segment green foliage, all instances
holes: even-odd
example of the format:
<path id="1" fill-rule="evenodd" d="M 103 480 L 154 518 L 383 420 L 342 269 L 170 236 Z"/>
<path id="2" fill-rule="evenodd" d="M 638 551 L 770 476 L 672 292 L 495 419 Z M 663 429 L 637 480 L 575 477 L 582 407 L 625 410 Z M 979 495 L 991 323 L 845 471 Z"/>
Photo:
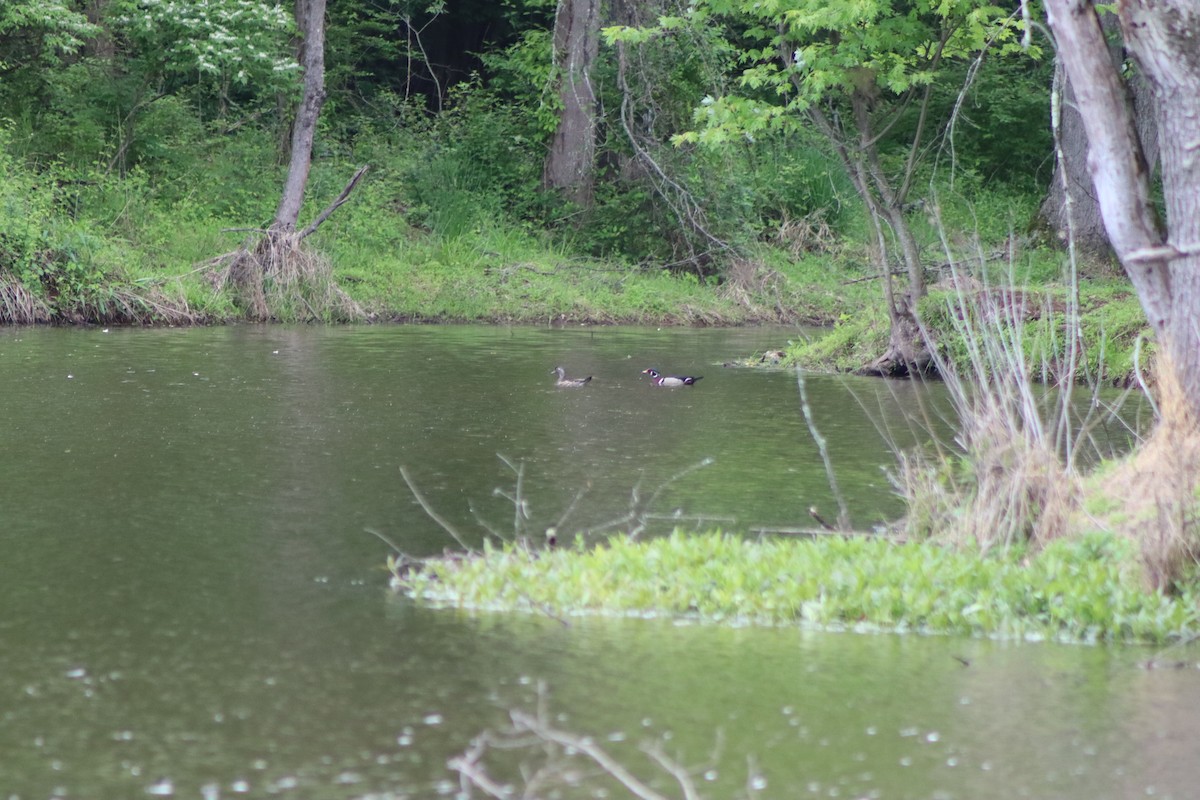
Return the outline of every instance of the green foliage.
<path id="1" fill-rule="evenodd" d="M 464 85 L 455 90 L 452 106 L 432 120 L 428 130 L 420 137 L 418 148 L 401 177 L 411 203 L 412 218 L 437 233 L 452 238 L 461 236 L 482 224 L 499 219 L 518 220 L 538 215 L 542 199 L 538 191 L 541 162 L 531 154 L 540 153 L 540 137 L 534 129 L 535 122 L 522 110 L 475 85 Z"/>
<path id="2" fill-rule="evenodd" d="M 1142 588 L 1135 546 L 1127 540 L 1101 534 L 1054 541 L 1036 555 L 1015 550 L 985 555 L 924 544 L 898 544 L 880 539 L 832 537 L 813 541 L 752 541 L 720 533 L 692 535 L 679 533 L 643 542 L 618 536 L 592 548 L 579 543 L 563 550 L 534 552 L 517 546 L 487 547 L 478 554 L 427 561 L 423 570 L 398 582 L 409 595 L 431 603 L 478 609 L 550 610 L 558 614 L 591 613 L 685 616 L 710 621 L 748 621 L 769 624 L 799 624 L 831 629 L 912 631 L 1075 641 L 1166 642 L 1185 638 L 1200 626 L 1195 596 L 1190 588 L 1175 598 Z"/>
<path id="3" fill-rule="evenodd" d="M 562 101 L 552 89 L 552 45 L 551 32 L 543 28 L 523 31 L 517 42 L 498 53 L 484 53 L 479 57 L 491 73 L 488 85 L 497 95 L 523 108 L 530 109 L 533 116 L 533 128 L 548 138 L 556 130 Z"/>
<path id="4" fill-rule="evenodd" d="M 35 173 L 24 168 L 11 158 L 5 148 L 7 133 L 0 128 L 0 286 L 18 284 L 50 317 L 67 320 L 109 318 L 111 293 L 123 278 L 117 265 L 126 254 L 122 248 L 86 221 L 72 219 L 63 212 L 63 207 L 77 200 L 77 182 L 52 172 Z"/>
<path id="5" fill-rule="evenodd" d="M 857 369 L 885 350 L 889 334 L 889 322 L 884 310 L 874 304 L 841 315 L 830 330 L 824 335 L 807 340 L 792 342 L 788 350 L 789 358 L 809 368 L 844 372 Z"/>
<path id="6" fill-rule="evenodd" d="M 660 23 L 660 31 L 670 31 L 688 23 L 704 26 L 728 24 L 731 37 L 736 37 L 741 54 L 740 95 L 707 96 L 695 113 L 700 129 L 679 135 L 679 141 L 698 141 L 714 145 L 756 136 L 788 121 L 788 116 L 829 98 L 859 93 L 875 98 L 884 94 L 897 97 L 913 88 L 934 82 L 941 63 L 970 56 L 991 43 L 1010 44 L 1018 29 L 1000 8 L 983 2 L 949 4 L 931 0 L 896 5 L 888 0 L 868 0 L 858 3 L 828 3 L 817 0 L 765 3 L 748 0 L 708 0 L 691 5 L 686 17 L 668 18 Z M 610 41 L 644 42 L 653 38 L 648 31 L 616 27 L 604 31 Z"/>
<path id="7" fill-rule="evenodd" d="M 920 306 L 923 321 L 940 345 L 947 360 L 959 370 L 974 372 L 958 321 L 965 307 L 992 314 L 999 312 L 1006 318 L 990 321 L 1020 346 L 1023 363 L 1030 366 L 1034 378 L 1052 382 L 1060 377 L 1060 365 L 1066 363 L 1071 339 L 1066 329 L 1070 299 L 1069 288 L 1055 281 L 1026 282 L 1020 275 L 989 279 L 987 287 L 966 293 L 944 290 L 933 290 Z M 1079 338 L 1083 351 L 1079 354 L 1078 377 L 1121 387 L 1131 382 L 1138 339 L 1149 332 L 1144 312 L 1127 282 L 1088 283 L 1083 286 L 1080 299 Z M 843 350 L 851 335 L 832 341 L 826 346 L 842 359 L 850 358 Z M 1149 356 L 1149 344 L 1143 347 L 1143 370 Z M 1014 330 L 1014 323 L 1019 321 L 1019 330 Z"/>
<path id="8" fill-rule="evenodd" d="M 994 190 L 998 182 L 1013 185 L 1025 191 L 1041 192 L 1050 179 L 1053 168 L 1053 144 L 1049 114 L 1053 64 L 1050 59 L 1026 58 L 995 58 L 987 60 L 975 74 L 969 90 L 963 98 L 955 124 L 952 149 L 945 149 L 939 161 L 948 168 L 951 155 L 957 168 L 977 175 L 980 183 Z M 949 119 L 966 79 L 967 64 L 952 62 L 936 85 L 931 105 L 933 119 Z M 908 138 L 916 120 L 916 110 L 910 110 L 895 131 L 898 138 Z"/>
<path id="9" fill-rule="evenodd" d="M 810 130 L 766 124 L 713 148 L 673 147 L 670 138 L 690 126 L 699 97 L 738 99 L 752 117 L 800 100 L 783 65 L 773 74 L 771 41 L 780 31 L 763 21 L 783 14 L 785 34 L 835 62 L 833 37 L 815 21 L 893 15 L 912 20 L 913 28 L 885 28 L 896 41 L 932 27 L 941 11 L 924 2 L 903 9 L 878 3 L 829 10 L 814 4 L 698 3 L 694 13 L 639 32 L 624 30 L 626 72 L 618 78 L 615 47 L 604 47 L 593 71 L 599 102 L 596 202 L 589 208 L 567 208 L 540 188 L 546 137 L 556 124 L 549 35 L 554 3 L 534 0 L 485 9 L 403 1 L 371 7 L 337 6 L 329 16 L 329 98 L 319 131 L 306 216 L 335 196 L 355 166 L 371 163 L 369 176 L 314 240 L 333 257 L 335 272 L 373 309 L 408 316 L 473 319 L 734 320 L 772 318 L 775 311 L 811 322 L 844 321 L 820 346 L 840 367 L 871 354 L 878 342 L 877 282 L 854 283 L 866 259 L 864 215 L 834 157 Z M 29 276 L 42 269 L 65 296 L 126 268 L 145 286 L 179 286 L 192 306 L 226 312 L 200 264 L 235 247 L 246 233 L 221 230 L 264 226 L 271 217 L 284 175 L 280 156 L 289 103 L 280 101 L 295 84 L 289 8 L 260 0 L 225 0 L 184 8 L 159 0 L 117 0 L 97 27 L 49 2 L 17 0 L 0 6 L 0 47 L 8 67 L 0 87 L 0 117 L 11 121 L 4 148 L 36 186 L 28 199 L 19 180 L 5 199 L 17 208 L 4 220 L 7 258 Z M 959 131 L 954 193 L 945 188 L 941 215 L 955 231 L 975 228 L 989 242 L 1021 227 L 1023 213 L 1037 204 L 1023 174 L 999 164 L 1006 155 L 1028 162 L 1019 123 L 1034 101 L 1039 69 L 985 61 Z M 471 63 L 482 75 L 446 71 L 438 99 L 425 92 L 423 58 L 411 35 L 421 28 L 423 45 L 457 43 L 451 30 L 477 31 L 496 22 Z M 920 53 L 871 62 L 887 81 L 921 85 Z M 870 43 L 864 22 L 840 38 L 847 54 Z M 844 82 L 827 85 L 830 98 L 869 76 L 841 66 Z M 688 226 L 689 218 L 736 249 L 736 259 Z M 941 251 L 935 230 L 918 230 L 927 254 Z M 1058 258 L 1039 258 L 1040 280 L 1057 276 Z M 639 160 L 630 143 L 626 122 L 655 165 Z M 957 97 L 950 81 L 937 85 L 940 108 Z M 950 57 L 947 77 L 960 77 L 966 62 Z M 47 69 L 53 58 L 83 45 L 84 52 Z M 689 274 L 677 280 L 662 267 L 682 262 Z M 912 127 L 905 116 L 888 136 Z M 963 29 L 992 23 L 965 19 Z M 1130 331 L 1133 317 L 1114 326 Z"/>

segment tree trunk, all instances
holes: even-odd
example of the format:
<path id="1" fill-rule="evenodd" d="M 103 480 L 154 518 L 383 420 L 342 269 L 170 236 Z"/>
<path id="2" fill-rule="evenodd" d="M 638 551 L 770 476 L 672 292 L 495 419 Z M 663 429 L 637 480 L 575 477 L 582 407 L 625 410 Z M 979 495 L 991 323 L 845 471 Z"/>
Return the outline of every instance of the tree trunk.
<path id="1" fill-rule="evenodd" d="M 239 303 L 251 319 L 266 320 L 278 315 L 267 295 L 277 296 L 313 281 L 313 273 L 324 271 L 320 260 L 307 257 L 300 249 L 301 236 L 296 230 L 309 176 L 314 137 L 320 113 L 325 99 L 324 78 L 325 0 L 296 0 L 295 16 L 300 37 L 298 59 L 303 75 L 302 95 L 293 124 L 288 174 L 273 221 L 254 248 L 245 247 L 234 257 L 229 270 L 229 279 Z M 301 303 L 308 305 L 308 300 L 298 294 Z M 310 312 L 316 317 L 316 311 L 310 307 Z"/>
<path id="2" fill-rule="evenodd" d="M 1159 345 L 1169 379 L 1179 389 L 1178 408 L 1162 409 L 1185 418 L 1176 421 L 1191 425 L 1200 420 L 1200 130 L 1200 57 L 1194 32 L 1200 29 L 1200 7 L 1192 0 L 1123 0 L 1118 4 L 1122 32 L 1155 98 L 1167 220 L 1166 232 L 1154 210 L 1148 169 L 1125 88 L 1112 63 L 1096 13 L 1089 0 L 1048 0 L 1049 16 L 1068 75 L 1073 85 L 1090 146 L 1089 164 L 1109 239 L 1131 279 Z"/>
<path id="3" fill-rule="evenodd" d="M 1070 83 L 1065 78 L 1061 61 L 1056 61 L 1054 77 L 1056 99 L 1060 110 L 1056 145 L 1061 150 L 1061 158 L 1057 159 L 1048 192 L 1039 212 L 1047 228 L 1055 234 L 1060 242 L 1065 242 L 1068 236 L 1073 235 L 1076 248 L 1085 259 L 1101 261 L 1111 257 L 1111 251 L 1087 164 L 1087 138 Z M 1069 192 L 1071 202 L 1069 209 L 1067 202 Z"/>
<path id="4" fill-rule="evenodd" d="M 87 42 L 84 49 L 85 54 L 100 60 L 108 61 L 114 58 L 116 54 L 116 47 L 110 30 L 104 26 L 109 9 L 110 0 L 88 0 L 84 11 L 88 22 L 98 26 L 100 30 L 95 37 Z"/>
<path id="5" fill-rule="evenodd" d="M 296 0 L 296 22 L 301 35 L 299 58 L 303 76 L 303 93 L 293 126 L 288 174 L 271 230 L 293 233 L 297 225 L 311 166 L 313 143 L 318 121 L 326 96 L 324 85 L 325 69 L 324 61 L 325 19 L 326 0 Z"/>
<path id="6" fill-rule="evenodd" d="M 810 119 L 833 146 L 868 213 L 875 242 L 871 249 L 875 268 L 880 271 L 889 319 L 889 343 L 887 351 L 860 370 L 864 374 L 886 377 L 905 377 L 924 373 L 929 369 L 932 359 L 921 331 L 917 315 L 917 305 L 926 292 L 924 269 L 916 242 L 902 208 L 908 189 L 908 173 L 902 178 L 900 189 L 895 189 L 884 170 L 876 145 L 877 137 L 871 122 L 867 98 L 857 90 L 851 97 L 858 141 L 851 141 L 848 134 L 832 119 L 817 108 L 809 109 Z M 907 289 L 897 292 L 893 286 L 886 231 L 890 231 L 895 238 L 906 268 Z M 920 146 L 919 130 L 911 146 L 915 152 Z"/>
<path id="7" fill-rule="evenodd" d="M 1054 83 L 1060 111 L 1057 145 L 1061 148 L 1061 159 L 1057 159 L 1048 192 L 1039 213 L 1046 226 L 1064 242 L 1071 233 L 1078 252 L 1089 261 L 1110 261 L 1113 255 L 1087 163 L 1088 153 L 1088 140 L 1071 82 L 1065 78 L 1061 54 L 1055 61 Z M 1135 75 L 1128 85 L 1133 104 L 1134 117 L 1146 162 L 1152 173 L 1157 159 L 1157 137 L 1152 93 L 1141 75 Z M 1120 70 L 1125 53 L 1119 39 L 1106 36 L 1113 68 Z M 1117 16 L 1105 14 L 1100 22 L 1106 34 L 1113 34 L 1118 26 Z M 1071 194 L 1070 221 L 1068 221 L 1067 192 Z"/>
<path id="8" fill-rule="evenodd" d="M 559 96 L 563 108 L 544 166 L 544 183 L 546 187 L 562 190 L 569 199 L 584 207 L 590 206 L 593 198 L 596 112 L 596 98 L 591 79 L 591 71 L 598 54 L 600 17 L 600 0 L 559 0 L 554 33 L 554 58 L 559 77 Z"/>

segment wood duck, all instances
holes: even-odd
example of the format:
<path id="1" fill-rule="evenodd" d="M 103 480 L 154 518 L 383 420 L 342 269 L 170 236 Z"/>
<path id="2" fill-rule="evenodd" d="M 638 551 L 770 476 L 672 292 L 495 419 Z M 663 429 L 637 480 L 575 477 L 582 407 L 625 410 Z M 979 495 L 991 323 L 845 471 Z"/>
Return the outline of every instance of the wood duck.
<path id="1" fill-rule="evenodd" d="M 650 368 L 642 371 L 642 374 L 649 374 L 655 385 L 667 387 L 676 387 L 688 385 L 693 385 L 704 376 L 667 376 L 661 375 L 656 369 Z"/>
<path id="2" fill-rule="evenodd" d="M 584 378 L 570 378 L 566 377 L 565 369 L 561 366 L 557 366 L 550 372 L 557 375 L 556 387 L 577 388 L 585 385 L 592 380 L 592 376 L 588 376 Z"/>

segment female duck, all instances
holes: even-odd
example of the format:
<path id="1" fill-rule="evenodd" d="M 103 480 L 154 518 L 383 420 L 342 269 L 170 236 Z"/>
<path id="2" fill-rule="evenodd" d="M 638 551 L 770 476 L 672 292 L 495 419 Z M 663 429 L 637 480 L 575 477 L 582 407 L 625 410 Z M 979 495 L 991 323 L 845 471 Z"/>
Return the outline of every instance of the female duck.
<path id="1" fill-rule="evenodd" d="M 584 378 L 570 378 L 566 377 L 565 369 L 561 366 L 557 366 L 549 372 L 557 375 L 556 386 L 567 388 L 578 388 L 583 386 L 592 380 L 592 376 L 588 376 Z"/>
<path id="2" fill-rule="evenodd" d="M 666 387 L 678 387 L 688 385 L 693 385 L 704 376 L 667 376 L 661 375 L 655 368 L 650 368 L 642 371 L 642 374 L 649 374 L 655 385 Z"/>

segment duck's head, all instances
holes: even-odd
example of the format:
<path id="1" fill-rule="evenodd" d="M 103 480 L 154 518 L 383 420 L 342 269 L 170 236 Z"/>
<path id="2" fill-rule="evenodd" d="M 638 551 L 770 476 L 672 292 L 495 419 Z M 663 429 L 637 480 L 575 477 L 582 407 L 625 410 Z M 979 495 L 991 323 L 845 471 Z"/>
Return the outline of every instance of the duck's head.
<path id="1" fill-rule="evenodd" d="M 641 374 L 647 374 L 654 378 L 660 377 L 657 370 L 653 368 L 649 368 L 644 370 L 643 370 Z"/>

